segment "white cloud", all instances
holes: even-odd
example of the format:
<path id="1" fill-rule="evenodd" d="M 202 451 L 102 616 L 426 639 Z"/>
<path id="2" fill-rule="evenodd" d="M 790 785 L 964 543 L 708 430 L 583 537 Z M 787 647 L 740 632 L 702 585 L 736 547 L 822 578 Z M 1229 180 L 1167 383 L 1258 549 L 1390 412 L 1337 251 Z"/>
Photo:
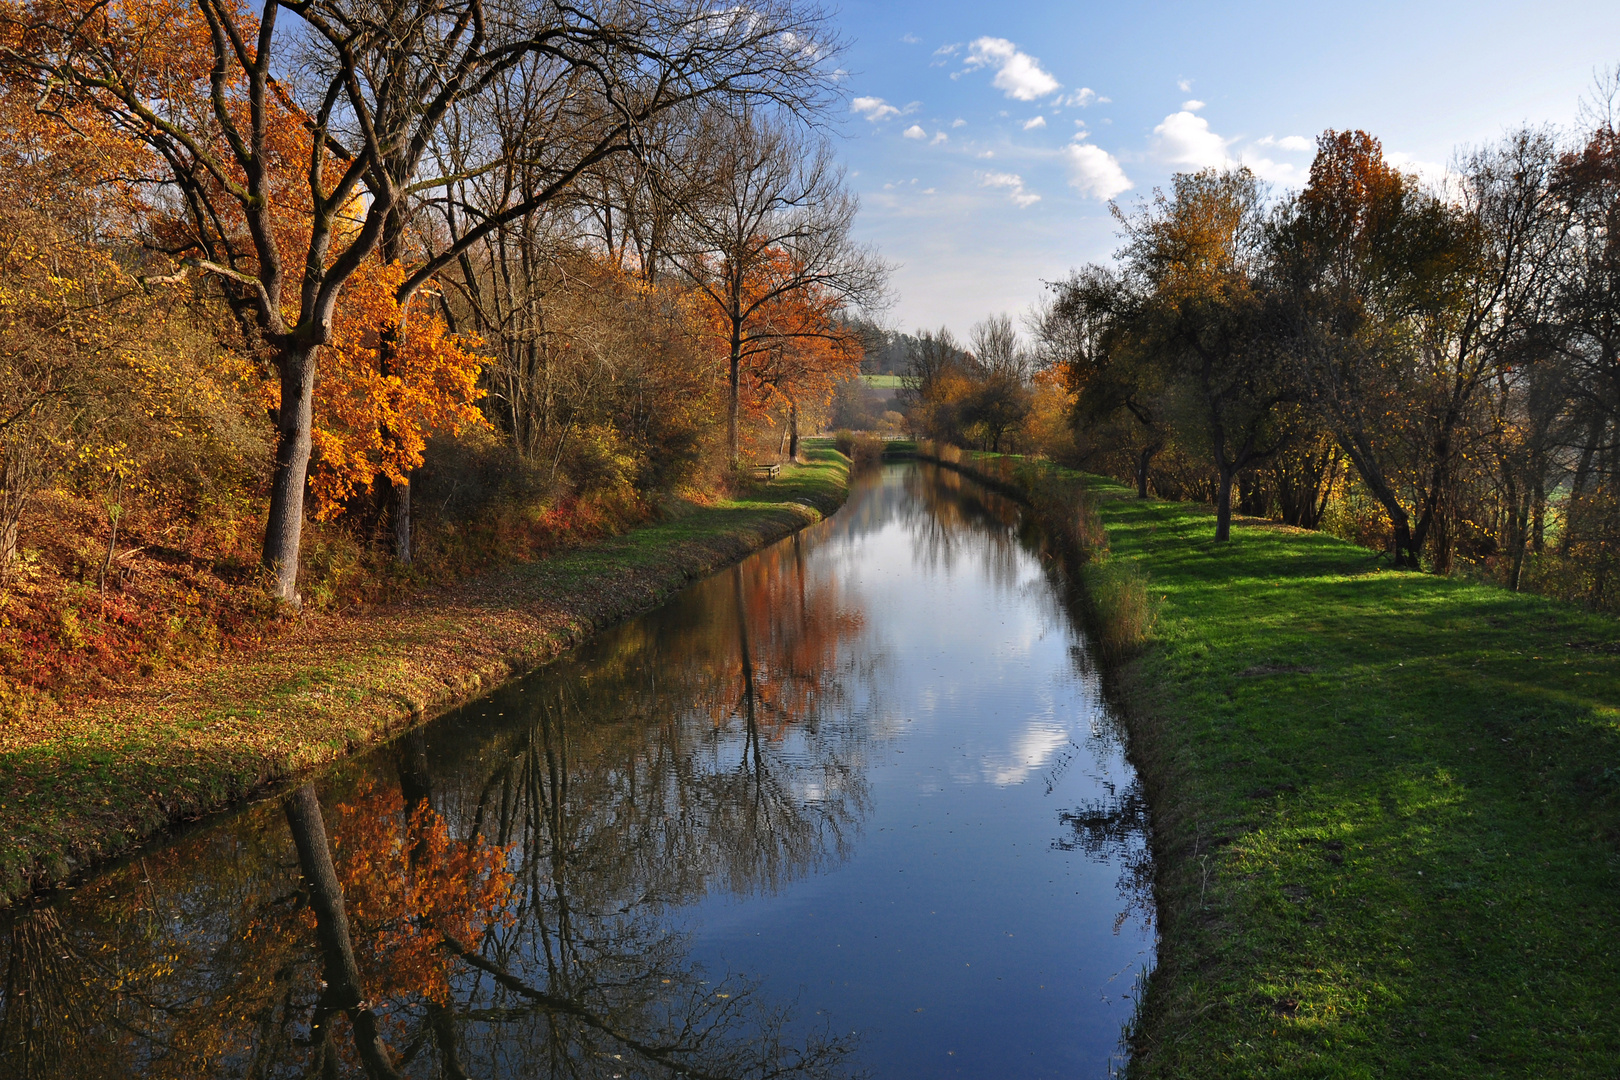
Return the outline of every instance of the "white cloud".
<path id="1" fill-rule="evenodd" d="M 1024 101 L 1032 101 L 1051 94 L 1062 87 L 1052 75 L 1041 68 L 1038 60 L 1020 50 L 1010 41 L 1004 38 L 982 37 L 972 42 L 965 60 L 968 70 L 974 70 L 988 66 L 997 69 L 992 84 L 1013 99 Z"/>
<path id="2" fill-rule="evenodd" d="M 900 109 L 887 103 L 884 99 L 877 97 L 855 97 L 851 103 L 852 111 L 874 123 L 897 117 L 902 114 Z"/>
<path id="3" fill-rule="evenodd" d="M 923 188 L 921 193 L 931 195 L 936 194 L 936 190 L 933 186 L 928 188 L 924 189 Z"/>
<path id="4" fill-rule="evenodd" d="M 911 33 L 906 33 L 900 39 L 901 42 L 909 45 L 919 44 L 921 40 L 919 37 Z"/>
<path id="5" fill-rule="evenodd" d="M 1263 156 L 1252 156 L 1245 154 L 1242 163 L 1263 180 L 1289 188 L 1301 186 L 1308 177 L 1308 172 L 1294 163 L 1278 162 Z"/>
<path id="6" fill-rule="evenodd" d="M 1043 115 L 1037 115 L 1037 116 L 1025 122 L 1022 126 L 1024 130 L 1030 130 L 1044 128 L 1046 127 L 1046 121 Z"/>
<path id="7" fill-rule="evenodd" d="M 1314 147 L 1314 142 L 1302 136 L 1286 136 L 1278 139 L 1269 135 L 1258 140 L 1256 145 L 1263 146 L 1275 146 L 1282 150 L 1292 152 L 1310 152 Z"/>
<path id="8" fill-rule="evenodd" d="M 1095 92 L 1089 87 L 1082 87 L 1081 89 L 1061 99 L 1059 105 L 1066 107 L 1085 107 L 1097 101 L 1108 101 L 1104 98 L 1099 99 Z"/>
<path id="9" fill-rule="evenodd" d="M 1066 729 L 1047 721 L 1031 721 L 1017 737 L 1004 758 L 997 754 L 986 754 L 983 768 L 987 780 L 998 786 L 1005 787 L 1021 784 L 1055 757 L 1056 753 L 1071 742 Z"/>
<path id="10" fill-rule="evenodd" d="M 1227 167 L 1233 162 L 1227 152 L 1228 141 L 1211 131 L 1207 120 L 1188 111 L 1180 111 L 1166 117 L 1162 123 L 1154 128 L 1156 155 L 1168 164 L 1191 169 L 1216 168 Z"/>
<path id="11" fill-rule="evenodd" d="M 938 131 L 930 142 L 930 145 L 939 145 L 948 142 L 949 137 L 945 131 Z"/>
<path id="12" fill-rule="evenodd" d="M 1068 145 L 1064 152 L 1069 165 L 1070 185 L 1083 194 L 1102 200 L 1110 199 L 1133 186 L 1115 157 L 1098 147 L 1077 141 Z"/>
<path id="13" fill-rule="evenodd" d="M 1027 207 L 1039 201 L 1041 196 L 1026 190 L 1021 177 L 1017 174 L 997 172 L 983 173 L 980 178 L 981 186 L 993 188 L 1003 188 L 1009 190 L 1009 196 L 1015 204 L 1021 207 Z"/>
<path id="14" fill-rule="evenodd" d="M 913 124 L 902 133 L 904 138 L 911 139 L 922 139 L 926 138 L 926 131 L 919 125 Z"/>
<path id="15" fill-rule="evenodd" d="M 935 50 L 929 66 L 934 67 L 944 66 L 948 62 L 949 58 L 955 56 L 959 51 L 962 45 L 958 44 L 945 45 Z"/>
<path id="16" fill-rule="evenodd" d="M 1183 102 L 1181 107 L 1184 111 L 1195 112 L 1204 108 L 1206 104 L 1200 100 L 1193 99 Z"/>
<path id="17" fill-rule="evenodd" d="M 1190 93 L 1192 86 L 1192 80 L 1185 78 L 1180 78 L 1177 83 L 1178 89 L 1183 93 Z"/>
<path id="18" fill-rule="evenodd" d="M 980 152 L 975 156 L 981 159 L 990 159 L 994 157 L 994 152 L 991 150 L 985 150 Z"/>
<path id="19" fill-rule="evenodd" d="M 966 122 L 965 119 L 957 118 L 952 122 L 951 126 L 953 129 L 965 126 Z"/>
<path id="20" fill-rule="evenodd" d="M 1410 154 L 1399 151 L 1386 151 L 1384 157 L 1389 164 L 1402 172 L 1416 174 L 1421 181 L 1435 188 L 1445 188 L 1450 173 L 1444 165 L 1420 159 Z"/>

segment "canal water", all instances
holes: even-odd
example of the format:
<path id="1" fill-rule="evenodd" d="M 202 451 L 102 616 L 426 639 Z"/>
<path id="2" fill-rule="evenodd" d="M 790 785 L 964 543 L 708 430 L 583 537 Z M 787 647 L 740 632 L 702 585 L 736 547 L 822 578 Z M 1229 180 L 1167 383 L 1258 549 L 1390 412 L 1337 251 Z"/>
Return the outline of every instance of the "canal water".
<path id="1" fill-rule="evenodd" d="M 905 463 L 865 474 L 836 516 L 686 590 L 662 608 L 597 638 L 573 654 L 292 793 L 210 822 L 9 921 L 0 1002 L 0 1077 L 624 1077 L 1106 1077 L 1122 1063 L 1120 1038 L 1154 947 L 1144 811 L 1058 569 L 1018 507 L 951 472 Z"/>

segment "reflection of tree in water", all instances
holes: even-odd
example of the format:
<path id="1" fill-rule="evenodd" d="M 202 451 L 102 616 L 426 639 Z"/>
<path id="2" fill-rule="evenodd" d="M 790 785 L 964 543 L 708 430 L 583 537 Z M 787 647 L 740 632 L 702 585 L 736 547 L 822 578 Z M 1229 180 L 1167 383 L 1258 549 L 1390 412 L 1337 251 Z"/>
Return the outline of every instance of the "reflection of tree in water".
<path id="1" fill-rule="evenodd" d="M 1014 588 L 1021 582 L 1020 566 L 1029 553 L 1041 552 L 1041 535 L 1037 523 L 1017 503 L 952 470 L 924 464 L 904 474 L 905 489 L 910 498 L 902 505 L 918 543 L 918 556 L 929 569 L 951 569 L 963 555 L 978 557 L 988 580 L 1001 587 Z"/>
<path id="2" fill-rule="evenodd" d="M 742 973 L 707 973 L 688 958 L 686 939 L 667 925 L 670 909 L 714 890 L 767 891 L 847 853 L 866 806 L 858 723 L 844 709 L 860 617 L 842 607 L 830 582 L 808 582 L 793 545 L 702 586 L 692 600 L 603 639 L 588 658 L 564 664 L 492 699 L 510 718 L 478 740 L 465 727 L 412 732 L 321 805 L 309 786 L 294 793 L 281 813 L 258 811 L 174 845 L 88 885 L 73 903 L 22 914 L 9 928 L 0 1014 L 0 1076 L 282 1076 L 821 1077 L 841 1074 L 850 1046 L 805 1028 Z"/>
<path id="3" fill-rule="evenodd" d="M 1113 782 L 1101 781 L 1108 793 L 1104 798 L 1087 802 L 1072 810 L 1059 813 L 1060 821 L 1069 831 L 1054 841 L 1054 847 L 1068 851 L 1081 851 L 1098 862 L 1118 861 L 1122 871 L 1118 884 L 1126 907 L 1115 917 L 1115 933 L 1134 915 L 1146 929 L 1152 918 L 1152 867 L 1148 839 L 1149 821 L 1147 805 L 1138 779 L 1133 779 L 1121 792 Z"/>

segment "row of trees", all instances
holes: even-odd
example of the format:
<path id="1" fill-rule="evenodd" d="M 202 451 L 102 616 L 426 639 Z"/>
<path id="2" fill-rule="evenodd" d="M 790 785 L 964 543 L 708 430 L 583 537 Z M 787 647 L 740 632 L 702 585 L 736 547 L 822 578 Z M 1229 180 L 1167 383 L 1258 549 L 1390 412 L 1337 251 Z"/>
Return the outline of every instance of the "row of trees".
<path id="1" fill-rule="evenodd" d="M 262 557 L 277 598 L 296 604 L 305 510 L 379 525 L 400 563 L 412 559 L 412 481 L 434 438 L 489 429 L 528 473 L 637 494 L 689 481 L 723 425 L 723 456 L 735 466 L 752 422 L 826 402 L 834 381 L 860 364 L 859 340 L 842 326 L 845 309 L 879 301 L 886 267 L 849 237 L 856 205 L 814 124 L 835 99 L 837 42 L 820 10 L 788 0 L 723 11 L 696 0 L 380 0 L 266 0 L 257 10 L 225 0 L 111 6 L 80 0 L 12 0 L 0 5 L 0 182 L 7 191 L 0 385 L 0 572 L 12 569 L 31 495 L 71 473 L 105 483 L 140 474 L 145 492 L 182 508 L 226 493 L 265 516 Z M 147 369 L 193 359 L 164 383 Z M 170 461 L 184 445 L 197 460 L 189 472 Z M 203 435 L 226 449 L 205 454 Z"/>
<path id="2" fill-rule="evenodd" d="M 906 337 L 895 344 L 904 349 L 905 388 L 900 396 L 910 430 L 917 436 L 999 452 L 1041 448 L 1041 432 L 1056 423 L 1061 430 L 1066 400 L 1046 352 L 1026 347 L 1010 316 L 1000 313 L 974 324 L 965 343 L 959 342 L 947 327 Z"/>
<path id="3" fill-rule="evenodd" d="M 1217 539 L 1227 539 L 1234 507 L 1315 528 L 1328 516 L 1359 517 L 1361 534 L 1383 533 L 1397 565 L 1448 572 L 1461 560 L 1488 568 L 1517 589 L 1531 568 L 1553 590 L 1612 605 L 1620 511 L 1620 137 L 1610 92 L 1574 138 L 1528 127 L 1461 158 L 1441 189 L 1431 188 L 1387 162 L 1376 139 L 1361 131 L 1324 133 L 1305 188 L 1276 202 L 1246 168 L 1183 174 L 1134 211 L 1115 208 L 1125 242 L 1117 268 L 1090 266 L 1057 283 L 1036 324 L 1039 345 L 1072 394 L 1077 457 L 1135 483 L 1139 492 L 1208 498 L 1217 506 Z"/>

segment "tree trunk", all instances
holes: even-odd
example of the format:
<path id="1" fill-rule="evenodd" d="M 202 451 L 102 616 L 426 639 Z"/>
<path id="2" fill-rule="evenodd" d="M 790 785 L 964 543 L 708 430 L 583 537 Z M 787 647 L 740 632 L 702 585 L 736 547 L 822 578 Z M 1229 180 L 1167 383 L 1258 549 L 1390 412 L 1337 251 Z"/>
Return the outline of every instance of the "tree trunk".
<path id="1" fill-rule="evenodd" d="M 408 475 L 403 481 L 390 481 L 390 517 L 392 522 L 393 544 L 395 561 L 408 567 L 412 561 L 412 519 L 411 482 Z"/>
<path id="2" fill-rule="evenodd" d="M 332 859 L 324 822 L 313 785 L 306 784 L 293 793 L 285 804 L 285 812 L 299 858 L 300 869 L 310 891 L 310 905 L 315 915 L 326 984 L 317 1013 L 341 1009 L 350 1015 L 357 1049 L 368 1076 L 392 1080 L 398 1075 L 378 1034 L 375 1015 L 365 1006 L 340 883 Z"/>
<path id="3" fill-rule="evenodd" d="M 1394 566 L 1414 569 L 1420 568 L 1419 554 L 1414 543 L 1409 520 L 1403 510 L 1397 514 L 1392 514 L 1394 557 Z"/>
<path id="4" fill-rule="evenodd" d="M 1512 523 L 1511 540 L 1513 547 L 1513 556 L 1508 584 L 1510 591 L 1520 591 L 1523 565 L 1529 538 L 1529 506 L 1526 502 L 1518 508 Z"/>
<path id="5" fill-rule="evenodd" d="M 728 462 L 731 468 L 735 469 L 739 462 L 738 441 L 741 347 L 740 337 L 734 330 L 731 341 L 729 380 L 728 423 Z"/>
<path id="6" fill-rule="evenodd" d="M 1544 479 L 1546 471 L 1545 466 L 1538 462 L 1537 471 L 1533 482 L 1530 544 L 1532 552 L 1539 555 L 1545 550 L 1545 531 L 1547 500 Z"/>
<path id="7" fill-rule="evenodd" d="M 316 373 L 315 346 L 290 346 L 278 362 L 281 385 L 281 407 L 273 412 L 277 441 L 269 512 L 261 564 L 274 575 L 272 595 L 294 607 L 301 606 L 301 597 L 297 590 L 298 565 L 307 473 L 312 447 L 313 393 Z"/>
<path id="8" fill-rule="evenodd" d="M 1160 448 L 1158 444 L 1142 447 L 1137 456 L 1136 471 L 1137 494 L 1139 498 L 1144 499 L 1148 498 L 1148 491 L 1151 461 Z"/>
<path id="9" fill-rule="evenodd" d="M 799 449 L 799 433 L 797 403 L 795 399 L 790 399 L 789 424 L 789 442 L 788 461 L 793 462 L 798 461 Z"/>
<path id="10" fill-rule="evenodd" d="M 1221 468 L 1217 496 L 1217 522 L 1215 538 L 1216 542 L 1225 542 L 1229 540 L 1232 514 L 1231 501 L 1231 493 L 1236 471 Z"/>

